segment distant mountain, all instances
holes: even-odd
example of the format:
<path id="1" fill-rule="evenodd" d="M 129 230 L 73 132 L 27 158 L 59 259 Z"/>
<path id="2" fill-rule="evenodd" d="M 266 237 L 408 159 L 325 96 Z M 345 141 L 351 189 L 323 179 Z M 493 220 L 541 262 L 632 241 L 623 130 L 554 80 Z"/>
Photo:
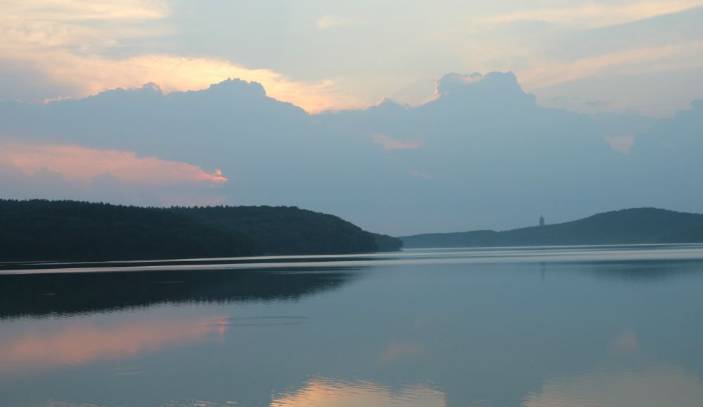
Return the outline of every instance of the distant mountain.
<path id="1" fill-rule="evenodd" d="M 70 201 L 47 201 L 43 200 L 21 201 L 0 200 L 0 261 L 33 261 L 56 260 L 68 261 L 160 259 L 290 254 L 337 254 L 375 252 L 381 250 L 398 250 L 401 245 L 400 240 L 387 236 L 373 234 L 335 216 L 314 212 L 293 207 L 270 207 L 266 206 L 246 207 L 148 208 Z"/>
<path id="2" fill-rule="evenodd" d="M 541 245 L 625 244 L 650 243 L 674 243 L 703 242 L 703 214 L 685 213 L 653 208 L 635 208 L 603 213 L 575 221 L 551 225 L 530 227 L 498 232 L 489 230 L 453 233 L 421 234 L 401 238 L 405 248 L 440 247 L 520 246 Z"/>

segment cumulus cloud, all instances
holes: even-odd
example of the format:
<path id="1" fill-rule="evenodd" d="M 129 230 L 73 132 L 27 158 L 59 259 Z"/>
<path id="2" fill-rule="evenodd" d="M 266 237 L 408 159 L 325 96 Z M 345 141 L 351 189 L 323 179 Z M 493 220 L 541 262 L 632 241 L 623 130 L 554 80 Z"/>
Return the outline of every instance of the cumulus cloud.
<path id="1" fill-rule="evenodd" d="M 343 95 L 332 81 L 301 82 L 291 80 L 279 73 L 268 69 L 250 69 L 224 60 L 209 58 L 193 58 L 168 55 L 146 55 L 120 59 L 115 59 L 96 56 L 80 56 L 62 52 L 54 54 L 49 59 L 51 63 L 40 63 L 39 68 L 54 82 L 71 85 L 75 90 L 75 96 L 95 94 L 105 90 L 117 88 L 135 88 L 147 83 L 155 83 L 166 92 L 204 89 L 213 84 L 232 78 L 261 83 L 269 96 L 282 101 L 290 102 L 310 112 L 356 106 L 357 102 L 353 98 Z"/>
<path id="2" fill-rule="evenodd" d="M 448 94 L 457 89 L 460 89 L 467 85 L 480 81 L 483 77 L 483 75 L 479 73 L 467 74 L 450 73 L 445 75 L 439 80 L 436 83 L 435 97 Z"/>
<path id="3" fill-rule="evenodd" d="M 249 68 L 225 59 L 212 57 L 194 57 L 169 53 L 150 52 L 114 57 L 109 52 L 135 40 L 155 39 L 171 34 L 172 28 L 166 22 L 170 12 L 165 3 L 159 1 L 133 0 L 117 3 L 105 1 L 53 0 L 48 8 L 46 2 L 31 0 L 26 2 L 13 2 L 4 8 L 0 20 L 0 59 L 22 67 L 23 71 L 36 73 L 40 81 L 48 80 L 53 86 L 64 90 L 64 94 L 48 94 L 45 98 L 86 96 L 110 89 L 139 87 L 145 83 L 156 83 L 166 92 L 181 90 L 199 90 L 230 78 L 259 82 L 266 88 L 269 95 L 280 100 L 293 103 L 310 112 L 360 106 L 359 101 L 341 91 L 332 80 L 296 81 L 274 70 Z M 341 22 L 324 20 L 323 26 Z"/>

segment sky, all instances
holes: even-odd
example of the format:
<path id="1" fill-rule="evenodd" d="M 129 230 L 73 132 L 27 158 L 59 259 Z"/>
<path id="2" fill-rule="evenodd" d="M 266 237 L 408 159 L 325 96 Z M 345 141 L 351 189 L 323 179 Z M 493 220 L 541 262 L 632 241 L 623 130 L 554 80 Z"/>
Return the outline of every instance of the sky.
<path id="1" fill-rule="evenodd" d="M 0 0 L 0 198 L 62 198 L 156 206 L 227 204 L 295 205 L 339 215 L 370 230 L 394 234 L 508 228 L 535 224 L 543 214 L 548 223 L 573 219 L 605 210 L 648 205 L 703 213 L 699 157 L 703 156 L 703 79 L 703 0 L 634 1 L 500 0 L 371 1 L 275 0 L 242 1 L 128 0 Z"/>
<path id="2" fill-rule="evenodd" d="M 544 104 L 583 111 L 636 111 L 659 116 L 672 114 L 703 94 L 703 55 L 702 0 L 613 0 L 605 1 L 545 0 L 523 1 L 451 0 L 417 1 L 362 0 L 346 1 L 305 0 L 299 1 L 271 0 L 247 1 L 221 0 L 192 1 L 182 0 L 0 0 L 0 93 L 5 100 L 49 100 L 90 95 L 117 87 L 138 87 L 151 81 L 167 91 L 201 89 L 230 77 L 261 82 L 272 97 L 297 104 L 310 112 L 372 105 L 385 97 L 416 105 L 434 97 L 434 82 L 448 72 L 514 71 L 525 89 L 536 94 Z"/>

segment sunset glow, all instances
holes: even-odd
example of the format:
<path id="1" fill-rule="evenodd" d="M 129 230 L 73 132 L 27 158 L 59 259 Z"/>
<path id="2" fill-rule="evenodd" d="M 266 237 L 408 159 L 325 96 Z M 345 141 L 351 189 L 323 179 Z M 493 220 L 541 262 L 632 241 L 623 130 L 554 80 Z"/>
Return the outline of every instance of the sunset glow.
<path id="1" fill-rule="evenodd" d="M 128 184 L 153 185 L 165 185 L 187 183 L 200 183 L 221 184 L 229 181 L 219 169 L 211 173 L 191 164 L 174 161 L 162 160 L 155 157 L 142 157 L 127 151 L 93 149 L 75 145 L 56 145 L 3 143 L 0 150 L 0 164 L 17 168 L 29 176 L 44 170 L 57 173 L 68 180 L 83 183 L 89 182 L 99 176 L 108 175 Z"/>
<path id="2" fill-rule="evenodd" d="M 703 405 L 700 311 L 703 300 L 703 180 L 703 0 L 255 0 L 0 0 L 0 407 L 699 407 Z"/>
<path id="3" fill-rule="evenodd" d="M 286 24 L 275 23 L 270 8 L 237 3 L 223 5 L 205 4 L 196 13 L 186 5 L 167 0 L 132 0 L 121 2 L 68 0 L 5 2 L 0 20 L 0 60 L 5 62 L 12 76 L 19 75 L 19 85 L 9 82 L 8 98 L 48 100 L 83 97 L 114 88 L 137 88 L 153 82 L 166 92 L 203 89 L 229 78 L 260 82 L 271 97 L 294 104 L 311 113 L 369 106 L 382 97 L 391 96 L 404 103 L 418 104 L 432 97 L 431 82 L 447 72 L 515 71 L 528 90 L 542 96 L 556 93 L 544 88 L 579 80 L 596 81 L 602 77 L 646 73 L 664 78 L 669 74 L 700 69 L 703 65 L 700 51 L 687 46 L 700 40 L 693 29 L 676 21 L 703 8 L 703 0 L 626 0 L 615 2 L 544 1 L 535 6 L 512 0 L 497 5 L 489 2 L 441 3 L 412 2 L 406 5 L 403 19 L 386 19 L 393 9 L 387 4 L 374 13 L 363 3 L 324 7 L 314 13 L 316 1 L 281 20 Z M 649 114 L 669 112 L 690 102 L 690 94 L 677 94 L 675 99 L 637 107 Z M 599 29 L 617 29 L 633 40 L 627 44 L 613 43 Z M 605 98 L 618 99 L 623 95 L 605 87 L 601 89 Z M 44 84 L 46 89 L 20 89 L 25 81 Z M 655 32 L 658 26 L 647 21 L 662 18 L 661 37 Z M 193 31 L 191 26 L 207 27 L 212 33 Z M 357 47 L 360 42 L 374 43 L 374 47 Z M 248 22 L 258 18 L 263 23 L 251 26 Z M 625 109 L 621 102 L 611 109 Z M 248 45 L 254 37 L 260 44 Z"/>

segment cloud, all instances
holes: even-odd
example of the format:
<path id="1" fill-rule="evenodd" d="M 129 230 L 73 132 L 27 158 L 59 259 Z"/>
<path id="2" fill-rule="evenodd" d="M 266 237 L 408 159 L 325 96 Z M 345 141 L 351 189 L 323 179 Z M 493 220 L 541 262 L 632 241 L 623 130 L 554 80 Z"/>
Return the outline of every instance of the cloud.
<path id="1" fill-rule="evenodd" d="M 31 16 L 34 20 L 45 21 L 50 20 L 54 21 L 77 22 L 83 21 L 150 20 L 163 18 L 169 12 L 165 2 L 156 0 L 123 0 L 116 2 L 108 0 L 24 0 L 20 2 L 7 2 L 3 3 L 4 18 Z"/>
<path id="2" fill-rule="evenodd" d="M 415 150 L 421 148 L 423 144 L 423 142 L 419 140 L 405 140 L 394 138 L 390 136 L 383 134 L 379 133 L 372 136 L 373 142 L 383 147 L 383 149 L 387 151 L 400 150 Z"/>
<path id="3" fill-rule="evenodd" d="M 155 83 L 166 92 L 204 89 L 215 83 L 232 78 L 261 83 L 266 90 L 268 95 L 279 100 L 292 103 L 312 113 L 330 109 L 339 109 L 352 107 L 360 105 L 353 97 L 345 95 L 338 89 L 333 81 L 327 80 L 308 82 L 294 81 L 279 73 L 266 69 L 251 69 L 237 65 L 225 60 L 209 58 L 192 58 L 161 54 L 137 56 L 121 59 L 115 59 L 98 56 L 75 55 L 65 51 L 27 57 L 24 61 L 50 79 L 54 83 L 72 87 L 75 91 L 66 96 L 76 97 L 92 95 L 107 90 L 117 88 L 135 88 L 147 83 Z"/>
<path id="4" fill-rule="evenodd" d="M 684 108 L 701 91 L 698 82 L 703 65 L 699 56 L 703 54 L 703 41 L 695 40 L 675 45 L 665 45 L 622 50 L 565 61 L 535 61 L 533 66 L 519 71 L 522 83 L 546 105 L 584 112 L 605 111 L 613 112 L 622 111 L 631 112 L 636 111 L 657 117 L 669 116 L 678 108 Z M 592 105 L 592 100 L 600 100 L 600 106 Z"/>
<path id="5" fill-rule="evenodd" d="M 351 24 L 351 20 L 336 16 L 326 15 L 321 17 L 316 21 L 316 25 L 317 29 L 322 31 L 334 28 L 337 28 L 347 26 Z"/>
<path id="6" fill-rule="evenodd" d="M 16 168 L 26 175 L 33 175 L 45 170 L 59 174 L 67 180 L 82 183 L 88 183 L 101 176 L 108 175 L 122 182 L 135 185 L 166 185 L 196 183 L 221 184 L 228 181 L 219 169 L 211 173 L 191 164 L 181 162 L 162 160 L 155 157 L 139 157 L 135 153 L 127 151 L 93 149 L 74 145 L 23 144 L 6 142 L 0 145 L 0 164 Z"/>
<path id="7" fill-rule="evenodd" d="M 435 93 L 434 97 L 436 98 L 443 95 L 447 95 L 456 90 L 461 90 L 467 85 L 481 81 L 483 79 L 483 75 L 479 73 L 465 74 L 451 73 L 443 76 L 441 79 L 436 82 Z"/>
<path id="8" fill-rule="evenodd" d="M 165 3 L 157 1 L 133 0 L 117 3 L 105 1 L 67 0 L 54 0 L 49 3 L 32 0 L 26 2 L 14 2 L 0 15 L 0 60 L 21 66 L 23 71 L 34 72 L 41 81 L 47 80 L 64 93 L 47 94 L 42 98 L 84 97 L 110 89 L 139 87 L 146 83 L 156 83 L 166 92 L 181 90 L 199 90 L 227 79 L 234 78 L 261 83 L 271 97 L 298 105 L 309 112 L 356 107 L 361 104 L 357 99 L 341 92 L 332 80 L 302 81 L 293 80 L 276 71 L 260 68 L 248 68 L 223 58 L 199 57 L 159 52 L 142 52 L 130 55 L 110 56 L 111 52 L 127 44 L 167 36 L 174 30 L 167 24 L 169 10 Z M 341 21 L 324 20 L 323 26 Z"/>
<path id="9" fill-rule="evenodd" d="M 418 107 L 386 103 L 369 109 L 312 116 L 265 98 L 259 86 L 234 82 L 203 91 L 163 96 L 151 89 L 111 93 L 78 101 L 61 101 L 40 106 L 0 102 L 0 134 L 26 137 L 24 141 L 67 144 L 134 152 L 136 157 L 153 156 L 199 165 L 208 178 L 218 166 L 235 181 L 223 185 L 212 182 L 190 182 L 186 193 L 145 186 L 139 188 L 113 177 L 98 177 L 83 189 L 58 189 L 55 180 L 64 178 L 56 172 L 37 172 L 30 178 L 17 169 L 11 179 L 24 179 L 28 183 L 0 181 L 1 196 L 88 197 L 92 200 L 146 204 L 184 202 L 214 194 L 225 196 L 230 204 L 291 204 L 340 215 L 369 228 L 400 235 L 420 232 L 452 230 L 459 223 L 506 229 L 532 222 L 535 207 L 553 206 L 551 218 L 574 219 L 604 207 L 656 206 L 692 211 L 703 202 L 700 190 L 665 182 L 651 183 L 652 167 L 661 179 L 681 179 L 688 184 L 700 182 L 696 138 L 699 122 L 691 121 L 660 139 L 661 145 L 647 144 L 641 131 L 660 121 L 643 121 L 638 117 L 611 115 L 596 118 L 542 107 L 525 94 L 510 74 L 486 74 L 481 81 L 466 86 L 466 77 L 458 76 L 450 94 Z M 636 146 L 628 157 L 612 152 L 603 137 L 637 134 Z M 593 199 L 554 206 L 566 194 L 589 194 Z M 675 150 L 681 152 L 676 166 L 664 165 Z M 115 199 L 116 182 L 128 196 Z M 390 202 L 393 211 L 378 203 Z M 26 184 L 34 186 L 31 191 L 22 190 Z M 698 118 L 696 110 L 685 117 Z"/>
<path id="10" fill-rule="evenodd" d="M 69 199 L 85 201 L 104 201 L 119 204 L 165 206 L 220 205 L 229 201 L 223 186 L 228 180 L 219 169 L 209 172 L 189 163 L 165 160 L 150 156 L 141 156 L 129 151 L 94 149 L 76 145 L 36 144 L 0 140 L 0 196 L 4 198 L 29 199 Z"/>
<path id="11" fill-rule="evenodd" d="M 498 24 L 507 24 L 519 22 L 536 21 L 567 25 L 575 27 L 596 27 L 620 24 L 683 11 L 697 7 L 703 6 L 703 0 L 662 0 L 658 1 L 640 1 L 624 4 L 600 4 L 596 3 L 580 4 L 572 7 L 552 8 L 511 12 L 492 16 L 482 19 L 483 22 Z"/>
<path id="12" fill-rule="evenodd" d="M 526 85 L 531 88 L 546 87 L 580 79 L 598 74 L 607 70 L 611 70 L 616 67 L 635 66 L 660 60 L 684 49 L 689 49 L 692 43 L 685 46 L 666 46 L 647 48 L 643 48 L 621 51 L 586 57 L 572 61 L 564 62 L 544 62 L 537 66 L 521 71 L 520 76 Z"/>
<path id="13" fill-rule="evenodd" d="M 44 50 L 63 48 L 81 52 L 102 50 L 117 45 L 122 40 L 148 35 L 152 36 L 162 28 L 152 25 L 168 16 L 169 10 L 163 2 L 150 0 L 128 0 L 117 2 L 102 0 L 89 1 L 85 0 L 52 0 L 48 1 L 28 0 L 3 3 L 3 12 L 0 16 L 0 52 L 6 56 L 10 51 L 21 52 L 36 52 Z"/>

